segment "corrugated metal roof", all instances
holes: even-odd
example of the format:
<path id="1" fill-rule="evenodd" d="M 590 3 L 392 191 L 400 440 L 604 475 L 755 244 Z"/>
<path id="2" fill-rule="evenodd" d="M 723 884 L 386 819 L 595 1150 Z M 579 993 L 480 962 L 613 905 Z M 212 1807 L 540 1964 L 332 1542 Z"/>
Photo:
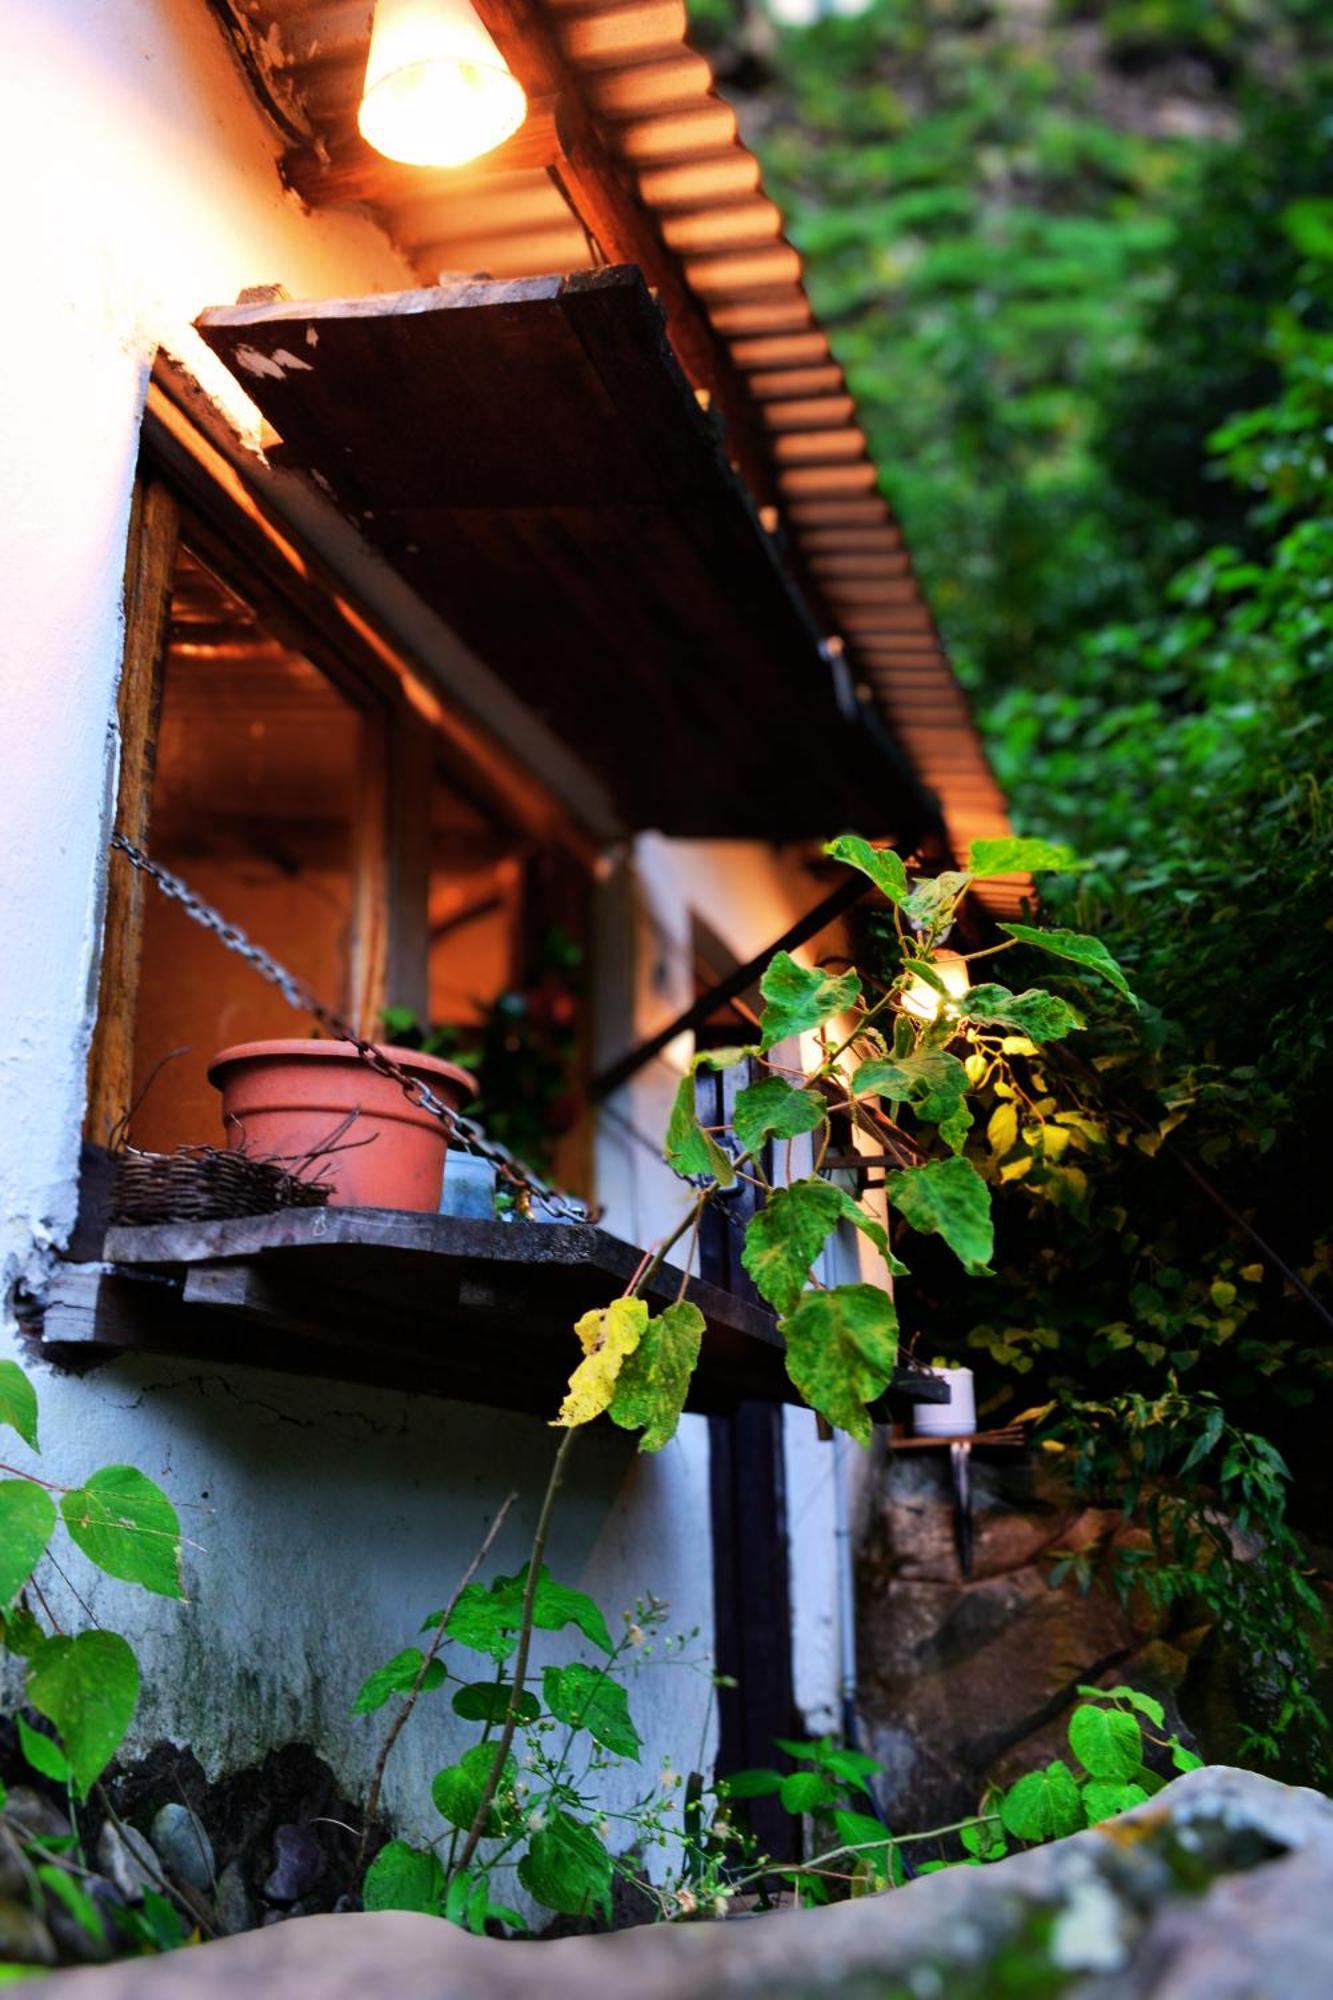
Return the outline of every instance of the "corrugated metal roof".
<path id="1" fill-rule="evenodd" d="M 960 857 L 972 840 L 1009 831 L 1003 801 L 876 475 L 847 385 L 804 292 L 800 255 L 785 238 L 781 212 L 763 190 L 759 164 L 739 138 L 735 113 L 716 91 L 708 61 L 687 46 L 685 1 L 478 0 L 535 104 L 529 132 L 474 169 L 432 172 L 376 162 L 372 180 L 331 170 L 326 181 L 300 183 L 307 200 L 365 199 L 428 283 L 447 270 L 515 277 L 584 269 L 601 261 L 598 245 L 541 155 L 545 145 L 561 146 L 559 90 L 573 81 L 608 153 L 628 170 L 638 197 L 728 359 L 753 422 L 769 499 L 776 507 L 817 610 L 925 784 L 939 796 L 951 845 Z M 320 157 L 352 143 L 371 20 L 368 0 L 224 0 L 248 37 L 250 61 L 289 132 L 306 127 Z M 998 915 L 1013 909 L 1030 883 L 985 884 L 983 899 Z"/>

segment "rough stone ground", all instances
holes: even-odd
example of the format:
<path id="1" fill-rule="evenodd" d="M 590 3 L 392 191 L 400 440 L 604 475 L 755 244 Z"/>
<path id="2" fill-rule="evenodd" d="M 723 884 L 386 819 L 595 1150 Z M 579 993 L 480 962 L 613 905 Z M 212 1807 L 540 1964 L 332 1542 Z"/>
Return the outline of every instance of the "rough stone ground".
<path id="1" fill-rule="evenodd" d="M 975 1458 L 974 1465 L 974 1561 L 971 1581 L 961 1578 L 955 1541 L 953 1505 L 945 1454 L 892 1453 L 859 1559 L 859 1702 L 867 1747 L 885 1766 L 877 1802 L 890 1825 L 943 1825 L 971 1810 L 989 1780 L 1005 1784 L 1059 1754 L 1079 1682 L 1127 1682 L 1165 1701 L 1172 1727 L 1193 1741 L 1176 1702 L 1206 1631 L 1171 1626 L 1145 1601 L 1123 1605 L 1105 1577 L 1110 1548 L 1143 1535 L 1116 1510 L 1092 1508 L 1073 1500 L 1066 1486 L 1022 1454 Z M 1056 1589 L 1050 1583 L 1056 1552 L 1094 1551 L 1098 1573 L 1085 1591 L 1072 1578 Z"/>
<path id="2" fill-rule="evenodd" d="M 1241 1771 L 1213 1767 L 1180 1778 L 1148 1804 L 1108 1825 L 982 1868 L 960 1868 L 918 1879 L 898 1891 L 820 1910 L 711 1924 L 652 1928 L 543 1944 L 500 1943 L 471 1937 L 438 1920 L 410 1914 L 307 1917 L 163 1958 L 76 1971 L 12 1989 L 48 2000 L 217 2000 L 243 1993 L 247 2000 L 362 2000 L 370 1993 L 406 2000 L 557 2000 L 673 2000 L 762 1995 L 771 2000 L 1003 2000 L 1328 2000 L 1333 1991 L 1333 1801 Z"/>

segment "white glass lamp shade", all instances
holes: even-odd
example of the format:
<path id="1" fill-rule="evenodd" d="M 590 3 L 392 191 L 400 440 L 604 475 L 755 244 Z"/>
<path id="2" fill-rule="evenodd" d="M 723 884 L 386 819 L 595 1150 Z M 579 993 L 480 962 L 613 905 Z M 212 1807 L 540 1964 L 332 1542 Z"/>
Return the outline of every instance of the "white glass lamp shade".
<path id="1" fill-rule="evenodd" d="M 904 991 L 902 999 L 903 1010 L 921 1020 L 933 1021 L 954 1002 L 961 1002 L 969 991 L 970 981 L 967 963 L 957 952 L 945 949 L 934 952 L 930 965 L 949 995 L 948 1001 L 921 976 L 914 977 Z"/>
<path id="2" fill-rule="evenodd" d="M 528 111 L 525 94 L 468 0 L 377 0 L 358 126 L 367 142 L 388 158 L 419 166 L 459 166 L 490 151 L 520 128 Z"/>

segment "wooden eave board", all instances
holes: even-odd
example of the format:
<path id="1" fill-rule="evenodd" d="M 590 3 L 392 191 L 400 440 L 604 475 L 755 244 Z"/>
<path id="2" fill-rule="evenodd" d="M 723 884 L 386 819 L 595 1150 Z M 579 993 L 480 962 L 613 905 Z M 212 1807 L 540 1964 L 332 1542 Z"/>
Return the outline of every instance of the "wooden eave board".
<path id="1" fill-rule="evenodd" d="M 635 267 L 450 287 L 356 300 L 252 305 L 205 312 L 198 329 L 283 439 L 275 458 L 319 482 L 428 604 L 604 779 L 627 825 L 681 834 L 792 838 L 830 833 L 846 823 L 874 824 L 909 840 L 931 816 L 923 795 L 886 765 L 869 732 L 842 712 L 816 627 L 673 353 L 657 306 Z"/>
<path id="2" fill-rule="evenodd" d="M 620 1294 L 640 1264 L 640 1252 L 595 1226 L 475 1220 L 398 1211 L 341 1208 L 218 1221 L 110 1229 L 98 1265 L 60 1266 L 28 1320 L 52 1360 L 77 1361 L 91 1351 L 163 1353 L 346 1380 L 359 1380 L 546 1416 L 553 1413 L 579 1352 L 572 1328 L 579 1314 Z M 685 1291 L 705 1315 L 706 1331 L 688 1408 L 723 1413 L 743 1400 L 795 1401 L 773 1321 L 766 1312 L 712 1285 L 691 1279 Z M 925 1371 L 902 1369 L 889 1392 L 897 1399 L 943 1401 L 945 1384 Z M 666 1265 L 651 1278 L 645 1295 L 655 1311 L 679 1296 L 684 1274 Z"/>

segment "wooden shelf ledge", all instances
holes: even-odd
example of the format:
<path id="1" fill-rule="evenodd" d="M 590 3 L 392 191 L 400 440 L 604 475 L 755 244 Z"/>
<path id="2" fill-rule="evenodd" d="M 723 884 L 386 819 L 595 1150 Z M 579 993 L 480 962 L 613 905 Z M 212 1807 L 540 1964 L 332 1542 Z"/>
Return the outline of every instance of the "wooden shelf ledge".
<path id="1" fill-rule="evenodd" d="M 100 1263 L 63 1265 L 24 1312 L 27 1329 L 57 1364 L 78 1365 L 125 1351 L 250 1366 L 382 1386 L 546 1416 L 554 1410 L 579 1352 L 571 1330 L 579 1315 L 616 1297 L 639 1266 L 640 1251 L 595 1226 L 482 1220 L 385 1210 L 340 1208 L 289 1212 L 254 1218 L 109 1229 Z M 684 1292 L 703 1312 L 708 1328 L 687 1408 L 720 1415 L 748 1400 L 795 1402 L 775 1325 L 768 1312 L 705 1281 L 690 1279 Z M 924 1371 L 902 1369 L 888 1394 L 893 1399 L 943 1401 L 947 1386 Z M 665 1264 L 646 1288 L 649 1303 L 657 1310 L 679 1296 L 683 1273 Z"/>

